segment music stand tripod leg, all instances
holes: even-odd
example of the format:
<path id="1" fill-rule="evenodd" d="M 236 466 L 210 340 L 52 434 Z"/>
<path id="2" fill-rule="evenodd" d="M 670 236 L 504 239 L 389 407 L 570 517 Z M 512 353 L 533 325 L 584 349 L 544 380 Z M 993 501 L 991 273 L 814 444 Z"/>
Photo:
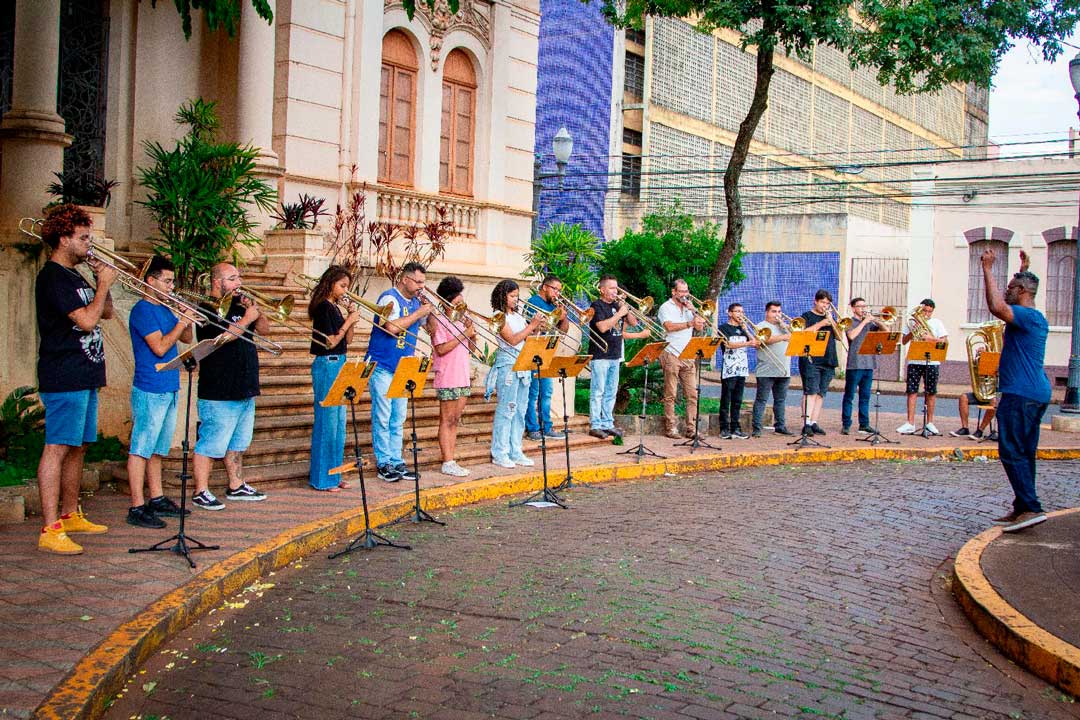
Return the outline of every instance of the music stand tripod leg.
<path id="1" fill-rule="evenodd" d="M 542 471 L 543 481 L 543 486 L 540 491 L 521 501 L 509 501 L 509 507 L 515 507 L 538 501 L 550 502 L 566 510 L 567 504 L 548 486 L 548 477 L 546 451 L 546 439 L 543 430 L 543 418 L 540 411 L 542 392 L 538 392 L 537 405 L 537 415 L 541 430 Z M 536 366 L 536 370 L 538 381 L 540 376 L 543 360 L 538 354 L 533 360 Z"/>
<path id="2" fill-rule="evenodd" d="M 564 409 L 563 422 L 564 444 L 566 468 L 566 476 L 561 483 L 554 488 L 555 492 L 576 487 L 591 487 L 586 483 L 576 482 L 571 471 L 571 461 L 569 439 L 569 418 L 565 382 L 567 378 L 566 370 L 563 368 L 559 370 L 559 378 Z"/>
<path id="3" fill-rule="evenodd" d="M 793 445 L 797 451 L 805 447 L 812 446 L 826 448 L 830 447 L 815 440 L 812 435 L 805 432 L 806 428 L 810 425 L 808 413 L 808 396 L 806 392 L 805 379 L 804 378 L 803 386 L 802 411 L 803 427 L 798 438 L 786 444 Z M 810 365 L 811 362 L 810 346 L 806 346 L 804 350 L 804 357 Z"/>
<path id="4" fill-rule="evenodd" d="M 420 491 L 419 484 L 420 474 L 418 464 L 418 438 L 416 428 L 415 405 L 415 392 L 416 384 L 410 379 L 405 385 L 409 393 L 411 434 L 411 448 L 414 470 L 414 504 L 413 513 L 398 518 L 388 524 L 395 524 L 404 521 L 407 517 L 412 523 L 431 522 L 443 526 L 447 524 L 437 519 L 422 508 L 420 502 Z"/>
<path id="5" fill-rule="evenodd" d="M 636 462 L 640 463 L 643 456 L 647 455 L 662 459 L 667 458 L 649 449 L 644 443 L 644 425 L 646 420 L 648 377 L 649 365 L 652 363 L 643 363 L 644 369 L 644 382 L 642 394 L 642 404 L 641 413 L 638 417 L 639 437 L 639 444 L 632 448 L 616 453 L 619 454 L 632 454 L 636 456 Z"/>
<path id="6" fill-rule="evenodd" d="M 710 444 L 701 438 L 700 431 L 701 414 L 700 409 L 701 389 L 702 367 L 703 353 L 699 350 L 695 359 L 696 373 L 696 383 L 697 397 L 695 401 L 696 411 L 694 429 L 694 435 L 691 439 L 684 442 L 678 443 L 674 446 L 679 447 L 689 446 L 692 454 L 698 447 L 705 447 L 710 449 L 721 450 L 720 446 Z"/>
<path id="7" fill-rule="evenodd" d="M 875 396 L 875 419 L 874 432 L 864 438 L 859 438 L 858 441 L 865 441 L 870 442 L 872 446 L 882 443 L 889 444 L 899 444 L 899 442 L 888 438 L 880 432 L 880 376 L 876 375 L 876 367 L 873 372 L 875 376 L 874 381 L 876 385 Z"/>
<path id="8" fill-rule="evenodd" d="M 333 559 L 347 554 L 361 547 L 370 549 L 382 545 L 402 549 L 411 550 L 411 546 L 394 542 L 376 532 L 371 529 L 364 474 L 358 434 L 358 421 L 356 415 L 356 404 L 357 394 L 354 388 L 350 387 L 345 391 L 345 397 L 349 400 L 351 411 L 352 428 L 354 440 L 354 458 L 360 486 L 362 499 L 362 505 L 365 527 L 363 532 L 352 540 L 348 544 L 343 550 L 330 554 L 328 558 Z"/>
<path id="9" fill-rule="evenodd" d="M 180 514 L 177 533 L 147 548 L 132 548 L 127 552 L 131 553 L 171 551 L 184 557 L 192 570 L 197 566 L 190 556 L 192 551 L 221 549 L 219 545 L 208 545 L 186 535 L 185 529 L 187 510 L 186 506 L 187 484 L 190 478 L 189 469 L 191 390 L 194 370 L 197 364 L 193 357 L 187 357 L 182 365 L 187 373 L 188 384 L 186 394 L 185 423 L 185 431 L 182 443 L 182 463 L 180 476 L 181 488 Z M 173 540 L 173 545 L 166 547 Z"/>

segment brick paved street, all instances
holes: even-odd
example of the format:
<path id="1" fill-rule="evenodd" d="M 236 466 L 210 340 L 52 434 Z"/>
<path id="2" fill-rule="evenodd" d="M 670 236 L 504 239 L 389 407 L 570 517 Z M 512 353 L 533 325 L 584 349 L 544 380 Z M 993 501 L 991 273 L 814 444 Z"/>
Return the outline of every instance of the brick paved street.
<path id="1" fill-rule="evenodd" d="M 448 528 L 402 526 L 395 536 L 414 545 L 412 552 L 381 548 L 330 561 L 323 552 L 262 580 L 166 645 L 129 684 L 109 713 L 110 718 L 345 718 L 688 718 L 827 717 L 860 718 L 1068 718 L 1080 715 L 1072 699 L 1002 659 L 970 628 L 945 588 L 949 558 L 1003 507 L 1010 496 L 999 464 L 918 461 L 745 469 L 572 491 L 570 510 L 509 509 L 502 503 L 462 509 L 446 517 Z M 1041 462 L 1040 491 L 1047 509 L 1080 505 L 1080 462 Z"/>

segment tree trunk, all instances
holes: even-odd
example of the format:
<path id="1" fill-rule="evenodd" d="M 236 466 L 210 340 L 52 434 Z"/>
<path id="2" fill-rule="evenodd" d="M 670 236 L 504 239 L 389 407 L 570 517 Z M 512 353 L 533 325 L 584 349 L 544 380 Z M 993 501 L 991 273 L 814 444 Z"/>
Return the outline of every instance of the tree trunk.
<path id="1" fill-rule="evenodd" d="M 732 151 L 732 155 L 724 175 L 724 188 L 727 216 L 725 238 L 711 272 L 706 298 L 714 298 L 719 295 L 727 272 L 733 258 L 741 245 L 744 226 L 739 188 L 739 182 L 754 134 L 767 108 L 768 92 L 774 72 L 774 49 L 759 47 L 756 60 L 756 81 L 753 98 L 747 114 L 740 126 Z"/>

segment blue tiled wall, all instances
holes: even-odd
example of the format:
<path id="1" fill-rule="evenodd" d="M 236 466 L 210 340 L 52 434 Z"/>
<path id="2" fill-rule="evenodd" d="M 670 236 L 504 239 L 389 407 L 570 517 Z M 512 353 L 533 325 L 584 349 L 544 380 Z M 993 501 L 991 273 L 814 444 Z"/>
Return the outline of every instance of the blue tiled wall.
<path id="1" fill-rule="evenodd" d="M 755 324 L 763 321 L 765 302 L 779 299 L 785 313 L 794 318 L 811 308 L 816 291 L 823 288 L 831 292 L 835 302 L 839 294 L 840 254 L 835 252 L 802 252 L 798 253 L 748 253 L 743 256 L 742 269 L 746 277 L 739 285 L 722 294 L 718 303 L 718 315 L 726 320 L 726 307 L 734 301 L 743 305 L 747 317 Z M 751 369 L 756 363 L 756 351 L 751 351 Z M 793 360 L 793 374 L 797 373 Z"/>
<path id="2" fill-rule="evenodd" d="M 533 150 L 543 156 L 543 173 L 555 172 L 551 140 L 564 125 L 573 137 L 574 145 L 562 191 L 557 190 L 557 181 L 553 178 L 545 180 L 539 203 L 539 227 L 541 232 L 552 223 L 578 223 L 603 238 L 604 194 L 602 188 L 610 181 L 603 176 L 574 177 L 576 173 L 606 173 L 611 111 L 613 29 L 600 14 L 600 3 L 585 4 L 576 0 L 541 0 L 535 145 Z"/>

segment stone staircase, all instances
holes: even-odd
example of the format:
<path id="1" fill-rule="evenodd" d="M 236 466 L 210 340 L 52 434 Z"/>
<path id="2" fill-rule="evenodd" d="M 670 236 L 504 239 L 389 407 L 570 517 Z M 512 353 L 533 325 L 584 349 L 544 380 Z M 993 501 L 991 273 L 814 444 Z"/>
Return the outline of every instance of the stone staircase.
<path id="1" fill-rule="evenodd" d="M 280 357 L 260 352 L 261 394 L 256 400 L 256 417 L 252 444 L 244 455 L 244 478 L 259 487 L 307 484 L 310 442 L 313 419 L 313 398 L 310 375 L 309 332 L 302 329 L 310 327 L 306 311 L 306 296 L 302 288 L 286 285 L 286 275 L 266 272 L 257 265 L 249 265 L 242 270 L 246 284 L 273 297 L 292 293 L 296 298 L 292 316 L 299 328 L 291 329 L 272 322 L 269 337 L 284 348 Z M 475 385 L 459 427 L 456 458 L 462 466 L 488 464 L 495 402 L 483 401 L 483 388 Z M 430 383 L 415 400 L 415 415 L 421 472 L 438 470 L 441 463 L 438 442 L 438 403 Z M 371 442 L 370 419 L 372 405 L 366 392 L 357 406 L 358 431 L 362 452 L 370 462 Z M 577 416 L 570 420 L 570 448 L 606 442 L 588 436 L 588 416 Z M 178 448 L 174 450 L 164 464 L 163 475 L 166 485 L 176 488 L 181 465 Z M 366 345 L 371 326 L 361 322 L 351 345 L 351 356 L 357 357 Z M 220 489 L 226 486 L 226 475 L 221 463 L 215 463 L 211 478 L 211 487 Z M 406 420 L 403 457 L 411 466 L 410 422 Z M 540 444 L 526 441 L 526 454 L 537 457 Z M 354 451 L 350 425 L 345 454 L 347 460 Z M 549 445 L 549 452 L 564 453 L 562 441 Z M 121 468 L 116 477 L 126 479 L 126 473 Z"/>

